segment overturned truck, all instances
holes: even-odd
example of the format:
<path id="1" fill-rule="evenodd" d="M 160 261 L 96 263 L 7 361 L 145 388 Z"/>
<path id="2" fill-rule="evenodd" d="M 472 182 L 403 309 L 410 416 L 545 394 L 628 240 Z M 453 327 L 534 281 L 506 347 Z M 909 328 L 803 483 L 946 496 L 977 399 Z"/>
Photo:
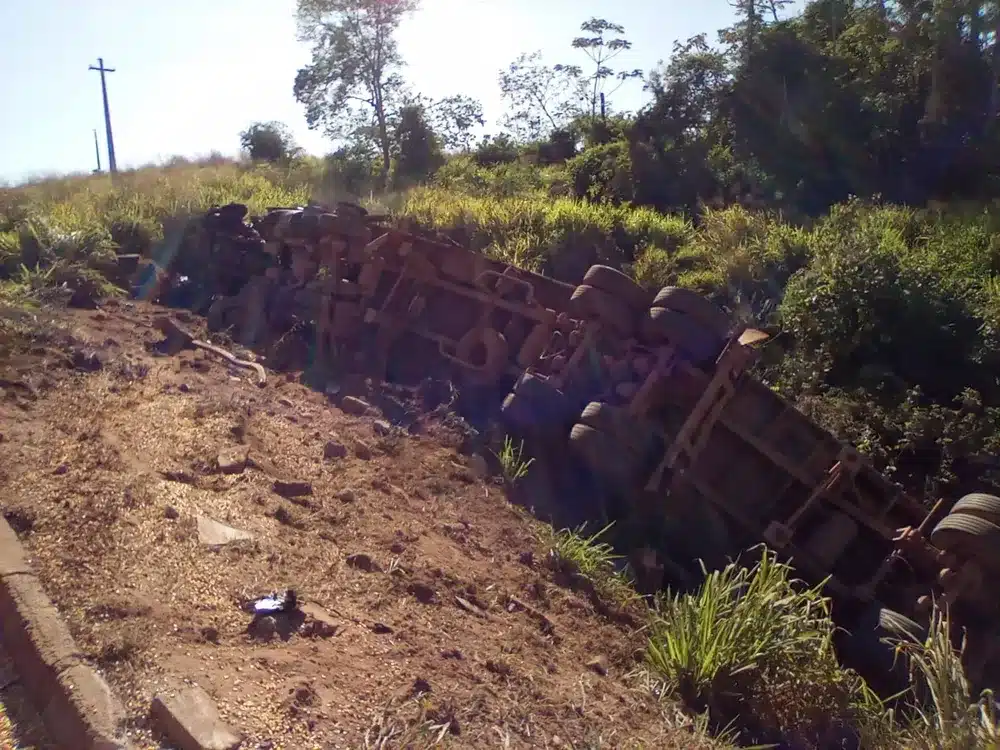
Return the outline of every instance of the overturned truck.
<path id="1" fill-rule="evenodd" d="M 208 324 L 272 358 L 291 329 L 305 330 L 307 367 L 331 379 L 348 371 L 408 385 L 439 377 L 456 383 L 480 418 L 498 420 L 506 432 L 524 438 L 555 488 L 568 502 L 591 503 L 593 512 L 639 530 L 646 567 L 661 578 L 653 584 L 696 585 L 701 563 L 716 568 L 762 542 L 791 560 L 805 580 L 826 582 L 838 623 L 848 632 L 838 649 L 877 685 L 891 690 L 899 672 L 884 636 L 922 633 L 934 602 L 948 605 L 958 636 L 966 635 L 966 664 L 973 684 L 995 686 L 1000 669 L 1000 524 L 1000 498 L 971 494 L 952 504 L 939 499 L 931 510 L 874 469 L 865 456 L 834 438 L 749 374 L 764 334 L 735 324 L 719 307 L 688 289 L 667 287 L 652 295 L 614 268 L 593 264 L 576 286 L 498 262 L 448 239 L 399 229 L 353 204 L 332 207 L 277 208 L 247 221 L 243 205 L 224 206 L 186 225 L 158 273 L 148 274 L 136 293 L 161 296 L 179 276 L 205 280 L 187 301 L 207 314 Z"/>

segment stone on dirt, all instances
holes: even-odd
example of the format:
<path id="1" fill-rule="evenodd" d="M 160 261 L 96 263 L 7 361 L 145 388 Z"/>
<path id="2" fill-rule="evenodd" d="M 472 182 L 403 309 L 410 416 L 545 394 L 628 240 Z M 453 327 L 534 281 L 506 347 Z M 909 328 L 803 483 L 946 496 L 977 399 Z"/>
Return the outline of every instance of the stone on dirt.
<path id="1" fill-rule="evenodd" d="M 273 491 L 280 496 L 288 499 L 313 495 L 313 487 L 311 483 L 302 481 L 282 480 L 275 480 L 273 484 Z"/>
<path id="2" fill-rule="evenodd" d="M 370 555 L 363 553 L 350 554 L 346 558 L 346 563 L 351 567 L 369 572 L 380 572 L 381 568 L 375 560 Z"/>
<path id="3" fill-rule="evenodd" d="M 342 458 L 346 457 L 348 451 L 345 445 L 334 440 L 329 440 L 324 446 L 324 450 L 323 454 L 325 459 L 329 460 Z"/>
<path id="4" fill-rule="evenodd" d="M 234 528 L 225 524 L 205 516 L 198 516 L 197 524 L 199 543 L 210 546 L 222 546 L 233 542 L 252 539 L 253 535 L 249 532 Z"/>
<path id="5" fill-rule="evenodd" d="M 200 686 L 193 685 L 157 694 L 152 700 L 151 713 L 171 742 L 181 750 L 235 750 L 244 739 L 223 722 L 211 697 Z"/>
<path id="6" fill-rule="evenodd" d="M 351 396 L 345 396 L 341 401 L 340 407 L 343 412 L 356 416 L 362 416 L 372 411 L 372 406 L 362 399 Z"/>
<path id="7" fill-rule="evenodd" d="M 376 420 L 373 424 L 373 429 L 376 434 L 382 436 L 388 436 L 392 431 L 392 425 L 388 422 L 384 420 Z"/>
<path id="8" fill-rule="evenodd" d="M 361 440 L 354 440 L 354 453 L 356 457 L 362 460 L 372 460 L 374 453 L 370 445 Z"/>
<path id="9" fill-rule="evenodd" d="M 306 618 L 301 630 L 302 635 L 309 637 L 327 638 L 336 634 L 339 624 L 328 612 L 318 605 L 311 603 L 303 603 L 299 608 Z"/>
<path id="10" fill-rule="evenodd" d="M 223 449 L 219 453 L 217 459 L 218 467 L 221 472 L 225 474 L 237 474 L 242 472 L 247 466 L 249 453 L 248 448 L 241 446 L 237 446 Z"/>

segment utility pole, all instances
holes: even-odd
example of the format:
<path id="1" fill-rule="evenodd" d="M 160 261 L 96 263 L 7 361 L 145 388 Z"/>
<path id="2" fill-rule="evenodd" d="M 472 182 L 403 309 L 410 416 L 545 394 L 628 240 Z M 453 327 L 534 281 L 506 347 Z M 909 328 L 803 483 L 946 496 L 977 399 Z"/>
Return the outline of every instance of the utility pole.
<path id="1" fill-rule="evenodd" d="M 94 174 L 99 174 L 101 171 L 101 160 L 100 155 L 99 142 L 96 127 L 93 131 L 95 147 L 95 152 L 97 164 L 97 167 Z"/>
<path id="2" fill-rule="evenodd" d="M 103 62 L 103 58 L 98 58 L 98 66 L 89 66 L 89 70 L 94 70 L 100 72 L 102 90 L 105 121 L 107 137 L 109 172 L 114 175 L 117 171 L 117 169 L 112 132 L 105 73 L 115 72 L 115 69 L 105 68 Z"/>

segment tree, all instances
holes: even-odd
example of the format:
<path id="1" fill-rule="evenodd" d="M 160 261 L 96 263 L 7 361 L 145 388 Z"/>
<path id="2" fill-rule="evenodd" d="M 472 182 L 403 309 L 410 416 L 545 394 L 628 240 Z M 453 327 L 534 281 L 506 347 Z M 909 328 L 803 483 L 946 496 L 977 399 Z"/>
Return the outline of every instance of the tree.
<path id="1" fill-rule="evenodd" d="M 454 95 L 434 101 L 430 101 L 424 105 L 424 115 L 430 123 L 432 129 L 444 148 L 449 151 L 468 150 L 473 142 L 472 128 L 485 125 L 481 102 L 464 95 Z"/>
<path id="2" fill-rule="evenodd" d="M 393 181 L 396 187 L 403 187 L 429 177 L 444 161 L 440 145 L 426 118 L 423 107 L 419 105 L 407 105 L 400 111 L 394 134 L 395 146 L 395 158 L 393 170 Z"/>
<path id="3" fill-rule="evenodd" d="M 631 48 L 631 42 L 624 38 L 624 27 L 604 19 L 592 18 L 579 27 L 588 35 L 575 38 L 572 42 L 573 48 L 582 50 L 594 65 L 593 73 L 583 79 L 587 84 L 587 99 L 590 117 L 594 117 L 600 112 L 604 116 L 605 106 L 605 98 L 616 91 L 628 80 L 642 77 L 642 71 L 637 69 L 616 71 L 607 64 L 622 52 Z M 606 33 L 619 35 L 611 39 L 604 38 Z M 608 90 L 610 81 L 618 83 Z"/>
<path id="4" fill-rule="evenodd" d="M 269 122 L 255 122 L 240 134 L 241 147 L 253 161 L 264 161 L 274 163 L 286 161 L 298 155 L 301 151 L 293 142 L 292 137 L 287 128 L 283 123 L 273 121 Z"/>
<path id="5" fill-rule="evenodd" d="M 583 112 L 583 101 L 579 87 L 581 72 L 580 67 L 559 65 L 549 66 L 541 63 L 541 52 L 523 53 L 498 76 L 502 96 L 511 109 L 501 122 L 519 141 L 537 141 L 547 133 L 565 128 L 572 120 Z"/>
<path id="6" fill-rule="evenodd" d="M 400 71 L 404 65 L 394 35 L 404 17 L 418 8 L 418 0 L 298 0 L 297 17 L 300 40 L 312 42 L 312 62 L 298 71 L 294 86 L 294 96 L 306 109 L 306 118 L 310 128 L 321 128 L 336 141 L 369 138 L 375 142 L 381 155 L 380 180 L 382 187 L 386 184 L 391 161 L 390 114 L 398 107 L 404 84 Z"/>

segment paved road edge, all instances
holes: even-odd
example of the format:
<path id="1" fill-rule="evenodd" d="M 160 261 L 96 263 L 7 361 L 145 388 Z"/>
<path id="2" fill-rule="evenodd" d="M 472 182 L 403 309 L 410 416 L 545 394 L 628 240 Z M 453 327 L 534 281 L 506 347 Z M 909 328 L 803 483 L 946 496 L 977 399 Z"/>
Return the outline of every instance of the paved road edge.
<path id="1" fill-rule="evenodd" d="M 7 521 L 0 515 L 0 636 L 16 669 L 20 680 L 52 739 L 64 750 L 127 750 L 131 746 L 121 733 L 124 712 L 121 704 L 103 678 L 85 662 L 65 623 L 32 569 L 26 551 Z"/>

